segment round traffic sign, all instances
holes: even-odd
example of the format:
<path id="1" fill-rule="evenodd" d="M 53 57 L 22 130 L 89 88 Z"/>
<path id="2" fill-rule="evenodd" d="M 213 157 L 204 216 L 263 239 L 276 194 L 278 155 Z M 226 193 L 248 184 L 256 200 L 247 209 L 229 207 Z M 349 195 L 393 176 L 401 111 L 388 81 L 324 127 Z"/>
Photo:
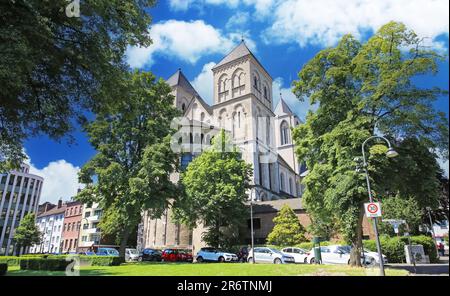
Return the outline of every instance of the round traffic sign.
<path id="1" fill-rule="evenodd" d="M 378 209 L 378 207 L 375 203 L 371 203 L 367 205 L 367 209 L 369 213 L 373 214 L 377 213 Z"/>

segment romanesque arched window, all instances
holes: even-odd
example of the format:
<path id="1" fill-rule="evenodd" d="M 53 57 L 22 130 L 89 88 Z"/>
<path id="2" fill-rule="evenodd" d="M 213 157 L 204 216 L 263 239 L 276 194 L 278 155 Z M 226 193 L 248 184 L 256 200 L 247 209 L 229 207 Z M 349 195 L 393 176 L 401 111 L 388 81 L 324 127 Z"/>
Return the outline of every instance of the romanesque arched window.
<path id="1" fill-rule="evenodd" d="M 283 121 L 280 126 L 281 146 L 282 145 L 290 144 L 290 132 L 288 123 L 285 121 Z"/>
<path id="2" fill-rule="evenodd" d="M 280 189 L 281 191 L 285 191 L 285 178 L 284 173 L 280 173 Z"/>
<path id="3" fill-rule="evenodd" d="M 267 88 L 265 85 L 263 89 L 264 98 L 268 100 L 268 93 Z"/>

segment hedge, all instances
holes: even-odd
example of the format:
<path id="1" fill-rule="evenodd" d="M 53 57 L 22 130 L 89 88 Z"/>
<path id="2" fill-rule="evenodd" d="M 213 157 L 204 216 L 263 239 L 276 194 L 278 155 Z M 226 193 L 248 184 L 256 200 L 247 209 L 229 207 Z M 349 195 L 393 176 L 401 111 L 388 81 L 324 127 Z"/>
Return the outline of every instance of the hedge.
<path id="1" fill-rule="evenodd" d="M 20 259 L 20 270 L 38 270 L 61 271 L 65 271 L 68 265 L 72 263 L 73 260 L 66 260 L 66 258 L 54 258 L 29 257 Z"/>
<path id="2" fill-rule="evenodd" d="M 8 266 L 19 265 L 20 259 L 22 257 L 12 256 L 0 256 L 0 264 L 4 263 L 10 265 Z"/>
<path id="3" fill-rule="evenodd" d="M 8 264 L 6 263 L 0 263 L 0 276 L 6 275 L 8 267 Z"/>
<path id="4" fill-rule="evenodd" d="M 81 264 L 87 264 L 93 266 L 117 266 L 124 262 L 123 258 L 114 256 L 93 256 L 81 255 L 80 258 Z"/>
<path id="5" fill-rule="evenodd" d="M 381 236 L 380 241 L 383 254 L 387 256 L 389 262 L 394 263 L 402 263 L 406 262 L 404 247 L 408 244 L 408 237 L 393 237 Z M 419 236 L 412 236 L 411 239 L 412 244 L 419 244 L 423 246 L 425 254 L 429 256 L 431 264 L 438 262 L 435 245 L 433 239 L 430 237 L 421 235 Z M 375 240 L 364 240 L 363 243 L 365 248 L 371 251 L 377 251 L 376 244 Z"/>

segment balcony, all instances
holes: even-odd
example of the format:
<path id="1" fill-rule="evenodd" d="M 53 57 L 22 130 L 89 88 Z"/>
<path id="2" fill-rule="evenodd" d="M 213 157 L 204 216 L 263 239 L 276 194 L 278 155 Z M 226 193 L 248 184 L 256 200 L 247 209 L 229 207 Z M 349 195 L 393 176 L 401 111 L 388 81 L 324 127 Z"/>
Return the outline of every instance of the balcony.
<path id="1" fill-rule="evenodd" d="M 100 220 L 100 216 L 98 215 L 92 215 L 94 216 L 90 216 L 86 218 L 89 222 L 99 221 Z"/>
<path id="2" fill-rule="evenodd" d="M 86 234 L 91 234 L 100 233 L 100 229 L 98 228 L 90 228 L 86 229 L 83 229 L 83 233 Z"/>

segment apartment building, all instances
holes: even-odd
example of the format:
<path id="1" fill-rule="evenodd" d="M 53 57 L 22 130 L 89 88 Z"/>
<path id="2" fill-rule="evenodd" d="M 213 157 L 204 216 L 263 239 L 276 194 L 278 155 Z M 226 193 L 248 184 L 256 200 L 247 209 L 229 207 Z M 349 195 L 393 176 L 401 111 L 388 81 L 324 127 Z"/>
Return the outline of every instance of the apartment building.
<path id="1" fill-rule="evenodd" d="M 77 201 L 71 201 L 66 204 L 66 209 L 64 217 L 64 221 L 62 235 L 62 253 L 75 253 L 78 251 L 78 247 L 79 237 L 81 229 L 81 223 L 83 211 L 83 206 L 81 202 Z"/>

